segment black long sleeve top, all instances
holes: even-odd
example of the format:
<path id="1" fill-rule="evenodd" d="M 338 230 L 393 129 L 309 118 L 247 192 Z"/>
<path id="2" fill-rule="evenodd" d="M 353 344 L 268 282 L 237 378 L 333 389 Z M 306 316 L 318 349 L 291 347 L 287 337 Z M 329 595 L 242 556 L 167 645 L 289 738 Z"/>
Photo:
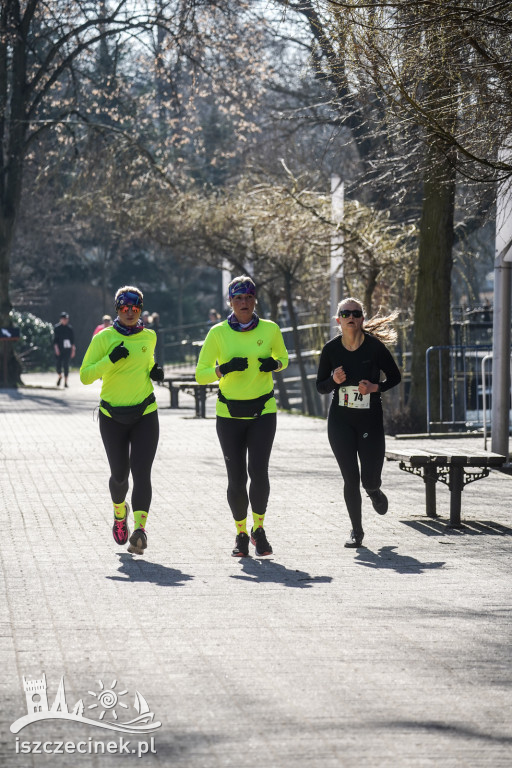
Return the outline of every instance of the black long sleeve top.
<path id="1" fill-rule="evenodd" d="M 63 325 L 59 323 L 54 326 L 53 344 L 59 347 L 60 352 L 62 352 L 66 349 L 72 350 L 71 349 L 75 342 L 73 329 L 71 325 Z"/>
<path id="2" fill-rule="evenodd" d="M 340 386 L 357 386 L 362 379 L 379 384 L 379 392 L 371 393 L 370 398 L 371 406 L 380 402 L 380 393 L 385 392 L 401 382 L 401 374 L 391 354 L 387 348 L 380 340 L 368 333 L 365 333 L 363 342 L 357 350 L 352 351 L 346 350 L 341 341 L 341 336 L 337 336 L 326 343 L 321 353 L 317 375 L 316 384 L 317 389 L 320 394 L 326 394 L 338 391 Z M 333 378 L 333 371 L 341 365 L 348 377 L 343 385 L 336 384 Z M 385 376 L 385 380 L 381 381 L 381 370 Z"/>

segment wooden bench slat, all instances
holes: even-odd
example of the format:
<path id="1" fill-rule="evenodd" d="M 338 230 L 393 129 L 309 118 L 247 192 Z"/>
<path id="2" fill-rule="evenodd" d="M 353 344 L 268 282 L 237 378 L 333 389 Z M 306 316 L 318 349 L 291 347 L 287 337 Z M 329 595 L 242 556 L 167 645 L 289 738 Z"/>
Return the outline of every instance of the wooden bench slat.
<path id="1" fill-rule="evenodd" d="M 499 467 L 503 465 L 506 459 L 503 455 L 481 451 L 477 451 L 471 454 L 445 453 L 435 451 L 421 450 L 414 451 L 386 450 L 386 459 L 400 462 L 400 468 L 413 474 L 420 474 L 425 483 L 426 503 L 426 512 L 428 517 L 436 517 L 436 482 L 440 480 L 447 483 L 450 490 L 450 527 L 461 528 L 461 494 L 465 485 L 487 476 L 491 467 Z M 480 468 L 482 472 L 464 473 L 466 468 Z"/>
<path id="2" fill-rule="evenodd" d="M 483 452 L 475 452 L 471 454 L 459 454 L 423 451 L 419 450 L 414 452 L 399 451 L 391 450 L 386 452 L 386 459 L 391 460 L 406 461 L 414 465 L 433 464 L 439 466 L 445 465 L 476 466 L 501 466 L 505 461 L 505 457 L 499 454 Z"/>

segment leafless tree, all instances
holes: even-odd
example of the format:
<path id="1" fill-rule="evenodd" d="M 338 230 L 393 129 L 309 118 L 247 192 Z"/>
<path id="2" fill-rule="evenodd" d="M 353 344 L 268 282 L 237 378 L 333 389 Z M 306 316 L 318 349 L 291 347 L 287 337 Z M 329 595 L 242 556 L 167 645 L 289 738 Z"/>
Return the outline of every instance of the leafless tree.
<path id="1" fill-rule="evenodd" d="M 415 301 L 411 399 L 410 404 L 418 421 L 425 423 L 425 351 L 428 346 L 450 344 L 450 289 L 457 181 L 492 184 L 512 176 L 512 166 L 500 150 L 510 147 L 512 131 L 511 84 L 510 68 L 512 12 L 509 3 L 487 3 L 475 0 L 463 4 L 441 0 L 355 0 L 346 3 L 341 0 L 285 1 L 281 4 L 307 21 L 313 39 L 312 58 L 318 77 L 333 87 L 332 106 L 337 108 L 341 123 L 348 129 L 359 152 L 362 174 L 374 192 L 388 190 L 387 198 L 399 205 L 407 196 L 420 194 L 418 277 Z M 372 198 L 379 206 L 383 203 L 378 194 Z M 402 217 L 408 216 L 402 205 Z"/>

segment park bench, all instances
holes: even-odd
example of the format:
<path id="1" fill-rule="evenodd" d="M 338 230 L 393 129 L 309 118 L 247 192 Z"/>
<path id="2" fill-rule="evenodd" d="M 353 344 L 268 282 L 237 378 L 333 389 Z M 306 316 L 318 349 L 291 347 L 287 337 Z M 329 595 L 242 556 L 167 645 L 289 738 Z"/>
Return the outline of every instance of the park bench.
<path id="1" fill-rule="evenodd" d="M 420 450 L 402 451 L 393 449 L 386 452 L 386 459 L 392 461 L 398 461 L 400 469 L 423 478 L 425 484 L 426 502 L 426 515 L 433 518 L 437 517 L 436 504 L 436 481 L 442 482 L 447 485 L 450 491 L 450 520 L 449 527 L 456 528 L 461 528 L 461 496 L 463 488 L 470 483 L 488 476 L 491 468 L 501 467 L 505 461 L 505 457 L 494 453 L 477 451 L 471 454 L 446 453 Z"/>
<path id="2" fill-rule="evenodd" d="M 179 408 L 179 392 L 185 392 L 194 396 L 196 417 L 201 418 L 206 418 L 206 398 L 208 394 L 217 393 L 218 389 L 218 382 L 204 385 L 198 384 L 192 374 L 189 378 L 187 374 L 178 376 L 180 378 L 170 377 L 165 377 L 162 384 L 168 387 L 170 394 L 170 408 Z"/>

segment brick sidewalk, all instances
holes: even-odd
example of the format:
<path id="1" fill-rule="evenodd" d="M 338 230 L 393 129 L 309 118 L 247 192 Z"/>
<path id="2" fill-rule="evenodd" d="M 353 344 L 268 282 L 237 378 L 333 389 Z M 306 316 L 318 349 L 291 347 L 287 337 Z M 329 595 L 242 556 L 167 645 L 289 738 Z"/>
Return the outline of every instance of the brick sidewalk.
<path id="1" fill-rule="evenodd" d="M 170 411 L 167 391 L 159 387 L 161 438 L 153 473 L 154 496 L 147 529 L 149 545 L 145 558 L 133 557 L 112 542 L 107 463 L 93 414 L 100 386 L 83 387 L 72 373 L 69 389 L 0 390 L 0 498 L 4 512 L 0 552 L 2 587 L 1 646 L 2 650 L 0 756 L 2 766 L 117 766 L 116 754 L 52 755 L 15 753 L 22 743 L 70 741 L 91 744 L 119 740 L 120 734 L 68 720 L 44 720 L 13 734 L 9 725 L 27 713 L 22 677 L 32 680 L 46 675 L 48 702 L 52 706 L 62 675 L 70 711 L 81 698 L 89 718 L 132 717 L 135 690 L 144 696 L 161 727 L 153 731 L 155 753 L 144 756 L 144 763 L 180 768 L 251 767 L 265 763 L 276 768 L 509 766 L 512 743 L 510 639 L 511 477 L 495 471 L 463 492 L 464 532 L 446 529 L 450 494 L 443 486 L 438 492 L 441 520 L 432 522 L 424 516 L 424 483 L 401 472 L 395 463 L 385 463 L 384 486 L 390 500 L 390 513 L 380 518 L 364 500 L 365 548 L 355 551 L 342 548 L 350 527 L 342 499 L 341 483 L 322 420 L 280 413 L 271 466 L 271 496 L 266 525 L 274 557 L 239 561 L 230 557 L 235 532 L 225 500 L 226 478 L 213 418 L 194 419 L 193 398 L 181 398 L 189 407 Z M 31 374 L 25 381 L 52 385 L 55 376 Z M 100 694 L 103 689 L 118 696 L 117 707 Z M 142 737 L 128 734 L 132 749 Z"/>

